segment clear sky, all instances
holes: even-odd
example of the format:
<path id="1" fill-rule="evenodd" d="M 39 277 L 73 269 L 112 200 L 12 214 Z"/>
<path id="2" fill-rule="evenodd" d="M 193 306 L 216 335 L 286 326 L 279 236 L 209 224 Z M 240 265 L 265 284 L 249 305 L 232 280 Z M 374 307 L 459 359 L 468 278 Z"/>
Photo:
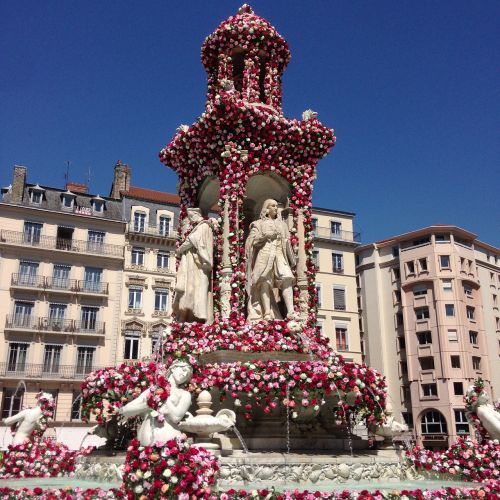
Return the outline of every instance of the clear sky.
<path id="1" fill-rule="evenodd" d="M 284 74 L 284 111 L 288 117 L 299 117 L 306 108 L 317 110 L 323 123 L 336 129 L 337 145 L 320 164 L 313 200 L 315 206 L 356 212 L 356 225 L 365 243 L 436 223 L 457 224 L 479 235 L 480 239 L 500 247 L 500 77 L 500 1 L 488 1 L 328 1 L 258 0 L 251 3 L 256 13 L 268 19 L 289 42 L 293 58 Z M 109 195 L 114 163 L 119 159 L 132 167 L 132 185 L 174 191 L 177 177 L 159 163 L 157 155 L 181 123 L 191 124 L 204 109 L 206 78 L 200 59 L 200 45 L 222 20 L 236 12 L 241 2 L 229 1 L 52 1 L 1 1 L 0 16 L 0 184 L 9 185 L 14 163 L 28 166 L 28 181 L 63 188 L 67 160 L 71 161 L 70 179 L 85 182 L 90 168 L 90 191 Z"/>

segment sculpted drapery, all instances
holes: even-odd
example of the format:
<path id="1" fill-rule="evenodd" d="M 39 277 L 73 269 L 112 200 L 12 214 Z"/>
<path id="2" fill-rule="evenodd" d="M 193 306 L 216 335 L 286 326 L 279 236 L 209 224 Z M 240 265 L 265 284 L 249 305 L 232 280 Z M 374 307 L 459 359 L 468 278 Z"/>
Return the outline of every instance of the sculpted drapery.
<path id="1" fill-rule="evenodd" d="M 287 225 L 278 215 L 278 204 L 274 199 L 269 199 L 264 202 L 259 219 L 252 223 L 245 247 L 247 267 L 248 319 L 252 321 L 275 319 L 281 318 L 274 295 L 274 289 L 280 289 L 287 312 L 287 317 L 292 318 L 294 314 L 293 301 L 293 290 L 294 276 L 291 268 L 295 265 L 295 256 L 290 241 L 289 231 Z"/>
<path id="2" fill-rule="evenodd" d="M 199 209 L 192 208 L 188 210 L 188 218 L 193 227 L 186 236 L 184 241 L 176 252 L 180 258 L 175 289 L 175 296 L 172 308 L 177 320 L 183 322 L 204 322 L 211 321 L 213 314 L 211 301 L 210 286 L 213 263 L 213 229 L 211 220 L 204 220 L 201 215 Z"/>

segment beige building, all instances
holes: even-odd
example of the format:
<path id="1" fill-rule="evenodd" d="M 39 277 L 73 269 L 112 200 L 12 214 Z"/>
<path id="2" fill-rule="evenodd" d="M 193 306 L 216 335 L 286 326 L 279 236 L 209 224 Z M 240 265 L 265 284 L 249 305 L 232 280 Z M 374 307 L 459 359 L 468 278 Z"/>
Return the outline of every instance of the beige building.
<path id="1" fill-rule="evenodd" d="M 11 186 L 3 189 L 0 205 L 0 405 L 2 418 L 12 415 L 23 405 L 34 405 L 36 393 L 42 390 L 54 394 L 57 403 L 55 421 L 79 421 L 79 404 L 76 400 L 83 377 L 97 367 L 115 364 L 120 322 L 120 301 L 123 283 L 124 226 L 118 201 L 87 194 L 85 185 L 69 184 L 65 190 L 26 183 L 27 168 L 16 166 Z"/>
<path id="2" fill-rule="evenodd" d="M 318 299 L 318 324 L 321 328 L 323 333 L 330 339 L 330 345 L 344 356 L 346 360 L 362 362 L 362 347 L 360 335 L 355 263 L 355 250 L 359 245 L 359 233 L 354 232 L 353 223 L 354 213 L 317 208 L 313 208 L 314 246 L 313 256 L 317 270 L 316 283 Z"/>
<path id="3" fill-rule="evenodd" d="M 500 250 L 478 242 L 474 234 L 454 226 L 432 226 L 372 244 L 361 246 L 356 251 L 362 333 L 365 340 L 366 362 L 386 375 L 390 394 L 396 415 L 400 413 L 413 428 L 417 439 L 427 447 L 442 447 L 454 441 L 456 437 L 471 432 L 464 413 L 463 394 L 474 379 L 481 377 L 486 381 L 489 390 L 490 374 L 496 372 L 494 381 L 498 379 L 499 332 L 498 309 L 494 305 L 498 281 L 498 267 L 493 263 L 500 258 Z M 493 396 L 498 397 L 499 386 L 497 381 L 493 387 Z"/>

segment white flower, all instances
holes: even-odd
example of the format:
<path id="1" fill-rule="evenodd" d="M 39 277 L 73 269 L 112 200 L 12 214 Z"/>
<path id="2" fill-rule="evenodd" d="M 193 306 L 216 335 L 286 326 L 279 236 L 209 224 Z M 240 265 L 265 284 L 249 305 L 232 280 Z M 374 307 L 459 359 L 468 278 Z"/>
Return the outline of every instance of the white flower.
<path id="1" fill-rule="evenodd" d="M 171 476 L 172 474 L 171 470 L 169 469 L 165 469 L 163 473 L 163 476 L 167 478 Z"/>
<path id="2" fill-rule="evenodd" d="M 176 484 L 178 482 L 178 478 L 176 476 L 172 476 L 171 479 L 170 479 L 173 484 Z"/>
<path id="3" fill-rule="evenodd" d="M 239 407 L 240 405 L 241 407 L 241 401 L 239 399 L 235 399 L 234 401 L 234 405 Z"/>
<path id="4" fill-rule="evenodd" d="M 140 485 L 139 485 L 134 488 L 135 493 L 139 494 L 143 492 L 143 487 Z"/>

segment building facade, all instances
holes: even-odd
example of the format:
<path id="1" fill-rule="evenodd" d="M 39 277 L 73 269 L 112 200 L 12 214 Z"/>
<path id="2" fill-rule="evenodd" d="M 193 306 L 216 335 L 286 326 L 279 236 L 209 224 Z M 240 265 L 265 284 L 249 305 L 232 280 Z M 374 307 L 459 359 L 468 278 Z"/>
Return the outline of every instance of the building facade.
<path id="1" fill-rule="evenodd" d="M 495 379 L 490 387 L 491 375 L 498 366 L 498 345 L 499 333 L 494 318 L 499 312 L 492 307 L 498 282 L 498 271 L 493 269 L 491 254 L 500 255 L 500 250 L 489 247 L 487 260 L 484 256 L 485 245 L 478 242 L 474 234 L 454 226 L 433 226 L 358 248 L 356 252 L 361 323 L 366 352 L 366 363 L 386 374 L 389 394 L 392 398 L 395 414 L 401 413 L 409 425 L 413 427 L 416 438 L 427 447 L 445 447 L 459 436 L 471 433 L 465 414 L 463 395 L 473 380 L 482 376 L 494 398 L 499 396 Z M 492 272 L 495 280 L 489 281 Z"/>
<path id="2" fill-rule="evenodd" d="M 87 194 L 85 185 L 68 184 L 64 190 L 26 183 L 27 168 L 15 167 L 12 185 L 4 189 L 0 207 L 0 339 L 2 356 L 0 360 L 0 386 L 2 418 L 12 415 L 21 407 L 35 404 L 35 395 L 41 390 L 52 393 L 56 400 L 56 421 L 79 421 L 79 404 L 77 399 L 81 382 L 86 374 L 100 366 L 107 366 L 116 362 L 115 349 L 119 334 L 124 245 L 124 227 L 119 203 L 111 199 Z"/>

